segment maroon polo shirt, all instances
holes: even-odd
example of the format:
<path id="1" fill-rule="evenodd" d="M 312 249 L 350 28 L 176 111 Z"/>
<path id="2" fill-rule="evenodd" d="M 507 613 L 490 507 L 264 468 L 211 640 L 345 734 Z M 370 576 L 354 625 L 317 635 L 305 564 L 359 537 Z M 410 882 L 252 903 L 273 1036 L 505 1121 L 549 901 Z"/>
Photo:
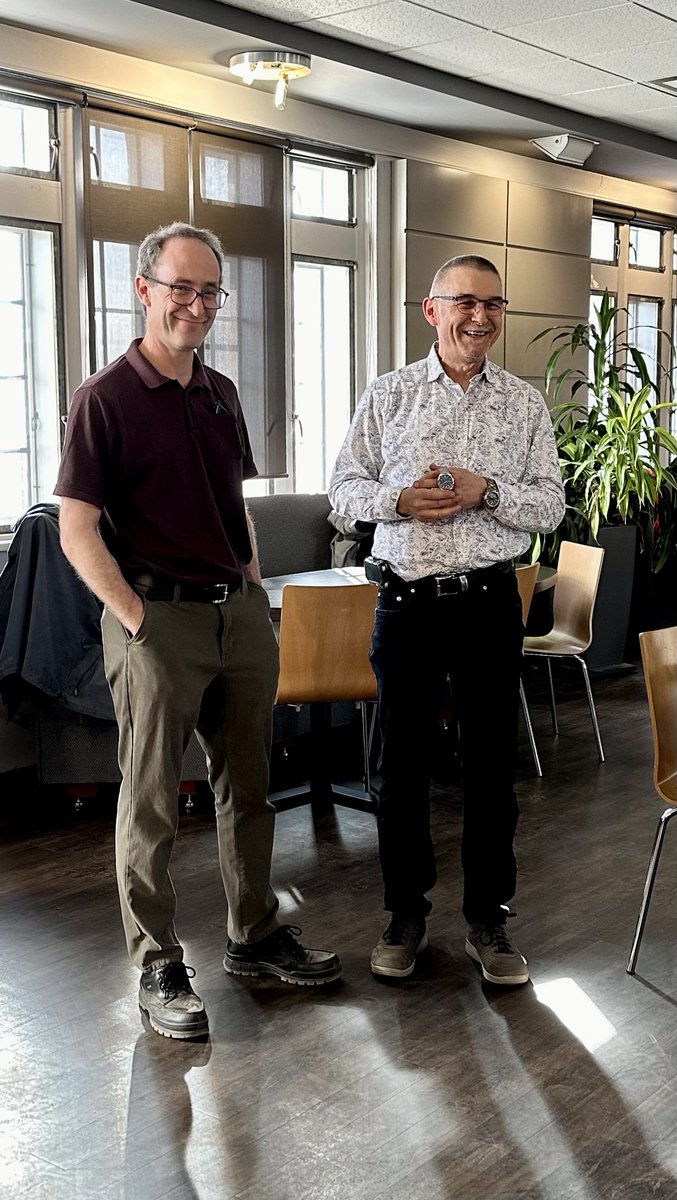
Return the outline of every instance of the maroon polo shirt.
<path id="1" fill-rule="evenodd" d="M 76 392 L 68 416 L 66 435 L 55 494 L 91 503 L 102 510 L 101 534 L 126 577 L 144 571 L 182 582 L 228 582 L 240 575 L 252 556 L 242 492 L 242 481 L 257 474 L 235 384 L 225 376 L 202 364 L 195 355 L 193 375 L 187 387 L 160 374 L 141 352 L 135 340 L 127 353 L 86 380 Z"/>

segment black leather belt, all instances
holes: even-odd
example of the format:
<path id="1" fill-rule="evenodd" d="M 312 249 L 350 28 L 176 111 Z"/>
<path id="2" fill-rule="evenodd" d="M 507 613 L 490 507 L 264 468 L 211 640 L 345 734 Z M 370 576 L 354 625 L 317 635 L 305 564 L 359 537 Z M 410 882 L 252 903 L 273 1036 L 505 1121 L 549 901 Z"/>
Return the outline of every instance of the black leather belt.
<path id="1" fill-rule="evenodd" d="M 229 596 L 242 590 L 242 577 L 225 583 L 203 584 L 188 582 L 180 582 L 143 575 L 131 583 L 150 584 L 143 593 L 144 599 L 176 603 L 187 601 L 217 604 L 225 602 Z"/>
<path id="2" fill-rule="evenodd" d="M 409 581 L 403 579 L 394 573 L 389 566 L 385 565 L 381 568 L 381 586 L 390 590 L 397 591 L 403 598 L 409 595 L 438 598 L 485 590 L 492 580 L 502 576 L 514 574 L 514 567 L 512 559 L 484 568 L 476 569 L 448 576 L 431 576 Z"/>

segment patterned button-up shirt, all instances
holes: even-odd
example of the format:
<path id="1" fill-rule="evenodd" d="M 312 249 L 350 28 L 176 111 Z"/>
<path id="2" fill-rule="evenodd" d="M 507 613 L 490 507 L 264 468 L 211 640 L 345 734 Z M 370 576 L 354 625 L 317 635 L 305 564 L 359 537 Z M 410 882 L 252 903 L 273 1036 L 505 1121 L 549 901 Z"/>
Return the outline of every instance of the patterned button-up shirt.
<path id="1" fill-rule="evenodd" d="M 377 522 L 373 554 L 388 561 L 395 573 L 408 580 L 481 568 L 522 555 L 530 546 L 531 532 L 551 532 L 564 516 L 564 495 L 551 419 L 543 397 L 535 388 L 487 360 L 466 391 L 445 374 L 434 344 L 427 358 L 377 378 L 364 392 L 335 466 L 329 489 L 333 509 L 353 519 Z M 423 475 L 433 461 L 446 468 L 462 467 L 497 481 L 501 504 L 493 511 L 475 507 L 431 524 L 397 514 L 396 506 L 401 491 Z"/>

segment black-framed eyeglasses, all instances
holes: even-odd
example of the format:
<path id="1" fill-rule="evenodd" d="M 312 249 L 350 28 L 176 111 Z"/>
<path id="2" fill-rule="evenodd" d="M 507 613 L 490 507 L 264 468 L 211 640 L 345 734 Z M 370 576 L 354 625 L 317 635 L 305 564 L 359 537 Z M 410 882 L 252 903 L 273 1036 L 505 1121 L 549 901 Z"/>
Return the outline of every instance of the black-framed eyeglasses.
<path id="1" fill-rule="evenodd" d="M 430 297 L 430 299 L 439 299 L 454 303 L 461 313 L 470 315 L 479 307 L 483 307 L 488 314 L 495 315 L 504 312 L 508 304 L 508 300 L 501 297 L 493 297 L 487 300 L 481 300 L 471 295 L 464 295 L 454 296 L 437 294 Z"/>
<path id="2" fill-rule="evenodd" d="M 222 289 L 207 288 L 200 291 L 186 284 L 178 283 L 169 283 L 148 275 L 142 276 L 148 281 L 155 284 L 159 284 L 168 288 L 172 302 L 180 306 L 191 306 L 197 298 L 201 298 L 204 308 L 220 310 L 228 299 L 229 293 Z"/>

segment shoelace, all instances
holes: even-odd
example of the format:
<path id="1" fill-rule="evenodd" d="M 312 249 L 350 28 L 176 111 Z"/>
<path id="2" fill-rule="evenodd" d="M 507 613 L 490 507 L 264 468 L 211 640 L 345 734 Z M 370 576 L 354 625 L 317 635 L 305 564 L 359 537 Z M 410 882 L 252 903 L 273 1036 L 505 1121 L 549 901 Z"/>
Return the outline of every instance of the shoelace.
<path id="1" fill-rule="evenodd" d="M 510 940 L 506 932 L 505 925 L 501 923 L 495 926 L 486 928 L 481 935 L 479 940 L 485 945 L 494 945 L 497 953 L 514 954 L 514 949 Z"/>
<path id="2" fill-rule="evenodd" d="M 304 953 L 303 949 L 295 939 L 301 936 L 302 930 L 300 926 L 288 924 L 282 924 L 271 936 L 271 940 L 278 945 L 280 949 L 291 954 L 298 959 L 302 958 Z"/>
<path id="3" fill-rule="evenodd" d="M 196 972 L 192 967 L 186 967 L 183 962 L 170 962 L 161 968 L 158 974 L 159 989 L 163 992 L 169 1001 L 176 998 L 182 993 L 191 991 L 189 980 L 195 976 Z"/>

